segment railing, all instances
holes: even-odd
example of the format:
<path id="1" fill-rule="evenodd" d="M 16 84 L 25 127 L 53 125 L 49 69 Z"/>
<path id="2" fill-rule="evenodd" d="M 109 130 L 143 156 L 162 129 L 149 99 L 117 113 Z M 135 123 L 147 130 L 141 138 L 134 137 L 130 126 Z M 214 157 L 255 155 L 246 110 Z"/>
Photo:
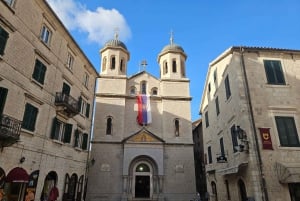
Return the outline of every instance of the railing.
<path id="1" fill-rule="evenodd" d="M 0 115 L 0 138 L 1 142 L 0 146 L 7 146 L 16 142 L 19 140 L 22 121 L 20 121 L 14 118 L 7 115 L 1 114 Z"/>
<path id="2" fill-rule="evenodd" d="M 55 103 L 57 105 L 62 105 L 66 107 L 67 107 L 68 111 L 68 112 L 75 113 L 75 114 L 79 113 L 79 109 L 78 102 L 76 99 L 71 96 L 61 92 L 56 92 Z"/>

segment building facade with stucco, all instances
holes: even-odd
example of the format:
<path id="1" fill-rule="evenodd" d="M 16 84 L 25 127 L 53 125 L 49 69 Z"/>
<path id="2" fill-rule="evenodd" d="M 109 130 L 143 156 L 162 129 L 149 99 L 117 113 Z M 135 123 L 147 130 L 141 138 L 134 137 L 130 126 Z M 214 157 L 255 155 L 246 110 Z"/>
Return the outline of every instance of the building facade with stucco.
<path id="1" fill-rule="evenodd" d="M 207 188 L 210 195 L 210 200 L 261 201 L 293 201 L 300 200 L 299 194 L 300 188 L 300 143 L 299 139 L 300 117 L 300 50 L 251 47 L 231 47 L 210 63 L 204 88 L 200 110 L 202 114 L 204 147 L 206 158 Z"/>
<path id="2" fill-rule="evenodd" d="M 87 199 L 91 201 L 147 200 L 151 201 L 164 200 L 182 201 L 192 199 L 196 194 L 194 167 L 192 131 L 189 81 L 185 73 L 185 63 L 187 56 L 182 48 L 171 41 L 170 45 L 165 46 L 158 56 L 158 63 L 161 77 L 157 78 L 145 71 L 140 72 L 131 76 L 127 76 L 128 62 L 130 58 L 130 53 L 124 43 L 120 41 L 116 35 L 114 39 L 107 42 L 101 50 L 101 66 L 96 95 L 96 104 L 91 156 L 95 164 L 89 168 L 89 175 Z M 138 107 L 137 98 L 140 94 L 149 96 L 151 109 L 152 122 L 140 125 L 137 121 Z"/>
<path id="3" fill-rule="evenodd" d="M 0 7 L 0 193 L 4 194 L 4 200 L 22 201 L 27 200 L 46 200 L 51 195 L 56 197 L 57 191 L 53 190 L 51 194 L 51 190 L 55 184 L 59 194 L 56 200 L 81 200 L 84 196 L 84 185 L 86 178 L 90 133 L 91 133 L 92 117 L 95 83 L 98 73 L 45 0 L 24 1 L 20 0 L 0 0 Z"/>

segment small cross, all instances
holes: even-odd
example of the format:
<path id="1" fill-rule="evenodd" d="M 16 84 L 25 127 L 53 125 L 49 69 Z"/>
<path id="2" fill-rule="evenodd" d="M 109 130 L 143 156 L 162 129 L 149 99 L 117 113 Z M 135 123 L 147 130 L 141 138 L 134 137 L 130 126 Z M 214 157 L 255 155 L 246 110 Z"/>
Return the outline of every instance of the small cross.
<path id="1" fill-rule="evenodd" d="M 142 60 L 140 64 L 140 66 L 143 66 L 143 70 L 146 71 L 146 66 L 148 65 L 146 60 Z"/>
<path id="2" fill-rule="evenodd" d="M 114 32 L 114 36 L 115 40 L 118 40 L 119 34 L 119 28 L 117 26 L 114 30 L 115 34 Z"/>

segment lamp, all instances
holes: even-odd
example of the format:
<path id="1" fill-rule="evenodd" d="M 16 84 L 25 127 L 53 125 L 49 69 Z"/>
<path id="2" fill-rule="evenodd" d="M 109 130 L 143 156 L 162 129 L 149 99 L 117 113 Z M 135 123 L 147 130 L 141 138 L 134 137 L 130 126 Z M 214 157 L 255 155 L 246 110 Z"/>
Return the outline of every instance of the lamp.
<path id="1" fill-rule="evenodd" d="M 22 156 L 19 161 L 21 163 L 23 163 L 25 161 L 25 157 L 23 156 Z"/>
<path id="2" fill-rule="evenodd" d="M 237 126 L 235 131 L 237 135 L 240 140 L 246 140 L 247 138 L 246 132 L 242 129 L 241 130 L 240 126 Z"/>

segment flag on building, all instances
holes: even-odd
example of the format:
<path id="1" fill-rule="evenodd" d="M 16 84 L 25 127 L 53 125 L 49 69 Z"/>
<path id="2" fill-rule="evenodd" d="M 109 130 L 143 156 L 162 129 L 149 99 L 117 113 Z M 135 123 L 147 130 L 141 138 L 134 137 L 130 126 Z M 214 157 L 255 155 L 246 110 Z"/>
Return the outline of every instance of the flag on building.
<path id="1" fill-rule="evenodd" d="M 137 120 L 138 124 L 143 125 L 150 124 L 152 121 L 151 112 L 150 101 L 150 97 L 147 95 L 143 94 L 139 94 L 137 97 L 138 113 Z"/>

